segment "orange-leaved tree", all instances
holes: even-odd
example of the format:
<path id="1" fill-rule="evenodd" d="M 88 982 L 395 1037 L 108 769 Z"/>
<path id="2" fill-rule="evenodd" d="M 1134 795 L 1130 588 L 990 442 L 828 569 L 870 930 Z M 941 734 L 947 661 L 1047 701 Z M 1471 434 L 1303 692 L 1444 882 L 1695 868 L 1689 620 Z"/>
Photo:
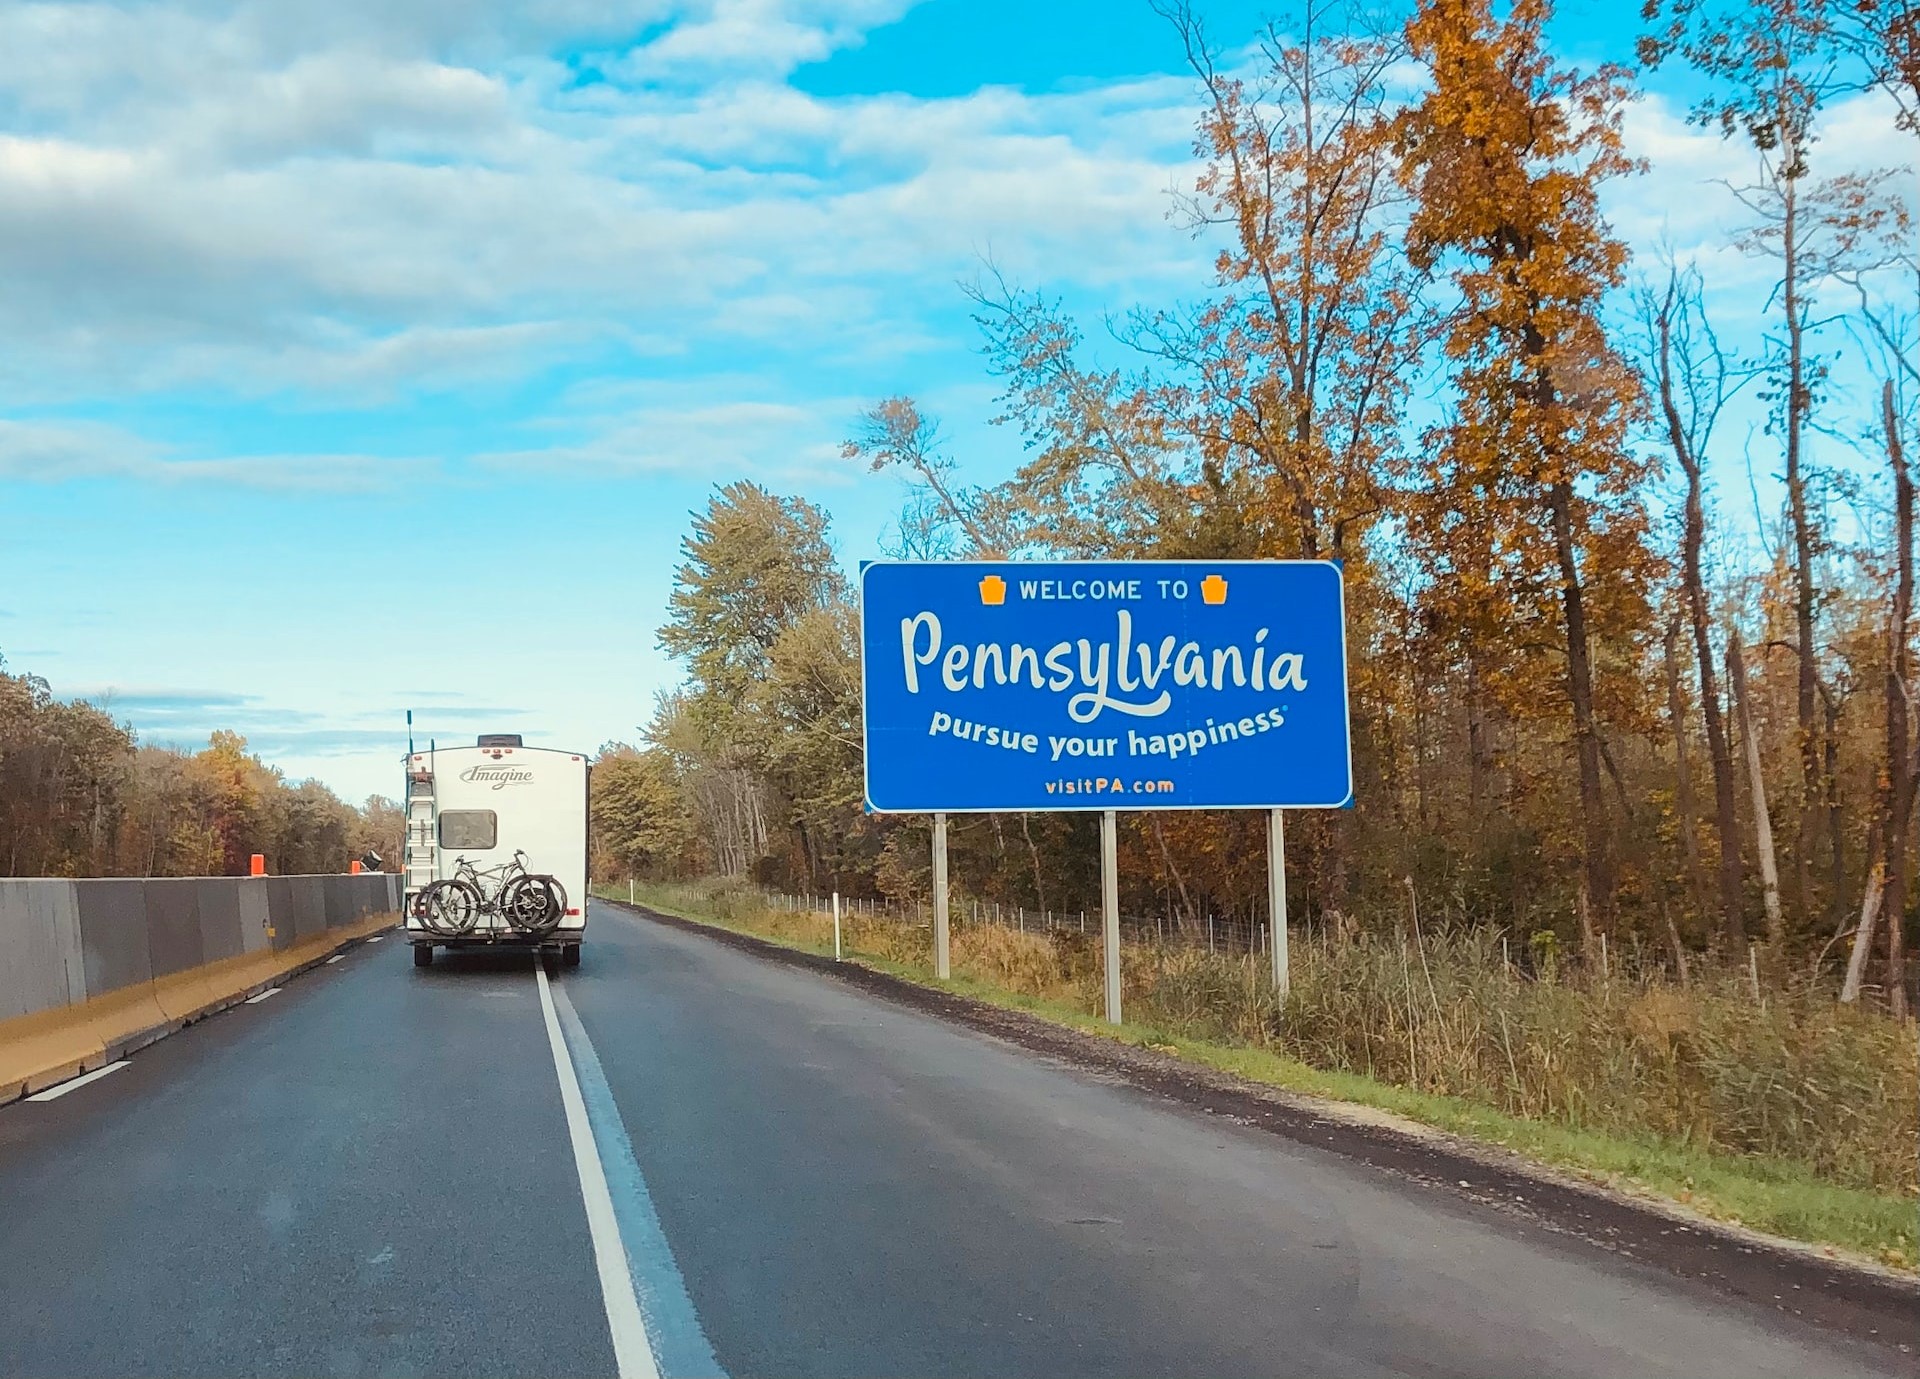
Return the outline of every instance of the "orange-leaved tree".
<path id="1" fill-rule="evenodd" d="M 1625 81 L 1616 68 L 1583 74 L 1557 66 L 1543 47 L 1546 0 L 1519 0 L 1499 19 L 1488 0 L 1423 0 L 1407 29 L 1413 53 L 1428 73 L 1429 89 L 1401 118 L 1402 176 L 1415 198 L 1408 225 L 1408 249 L 1415 266 L 1445 271 L 1457 298 L 1443 347 L 1455 366 L 1450 420 L 1433 431 L 1410 527 L 1435 576 L 1428 591 L 1441 621 L 1464 629 L 1469 654 L 1515 713 L 1526 714 L 1544 679 L 1559 686 L 1570 718 L 1577 761 L 1585 888 L 1604 917 L 1610 914 L 1615 879 L 1602 773 L 1607 752 L 1597 715 L 1596 647 L 1602 639 L 1632 640 L 1647 623 L 1642 598 L 1652 567 L 1640 494 L 1651 464 L 1629 450 L 1626 433 L 1640 401 L 1636 380 L 1602 325 L 1603 298 L 1620 283 L 1628 253 L 1600 214 L 1601 183 L 1633 170 L 1619 134 Z M 1552 646 L 1562 667 L 1542 663 L 1541 648 Z"/>
<path id="2" fill-rule="evenodd" d="M 1224 235 L 1214 266 L 1221 292 L 1186 319 L 1163 315 L 1137 322 L 1136 340 L 1175 362 L 1189 383 L 1183 420 L 1202 453 L 1225 465 L 1244 459 L 1268 514 L 1272 556 L 1351 558 L 1363 552 L 1366 533 L 1391 505 L 1394 481 L 1403 470 L 1401 422 L 1413 364 L 1422 343 L 1416 276 L 1395 253 L 1389 230 L 1395 203 L 1404 199 L 1397 184 L 1387 81 L 1405 43 L 1364 29 L 1333 0 L 1308 0 L 1297 40 L 1270 30 L 1253 80 L 1218 70 L 1198 20 L 1187 3 L 1159 6 L 1177 27 L 1206 97 L 1196 150 L 1206 163 L 1185 211 L 1194 229 Z"/>

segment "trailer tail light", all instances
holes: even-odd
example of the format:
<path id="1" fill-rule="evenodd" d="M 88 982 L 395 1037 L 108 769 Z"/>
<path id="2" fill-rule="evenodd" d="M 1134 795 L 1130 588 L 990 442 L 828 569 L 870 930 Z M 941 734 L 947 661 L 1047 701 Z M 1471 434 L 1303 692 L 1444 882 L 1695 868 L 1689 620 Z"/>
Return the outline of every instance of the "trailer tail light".
<path id="1" fill-rule="evenodd" d="M 581 912 L 578 907 L 566 909 L 565 914 L 568 916 L 578 916 Z"/>

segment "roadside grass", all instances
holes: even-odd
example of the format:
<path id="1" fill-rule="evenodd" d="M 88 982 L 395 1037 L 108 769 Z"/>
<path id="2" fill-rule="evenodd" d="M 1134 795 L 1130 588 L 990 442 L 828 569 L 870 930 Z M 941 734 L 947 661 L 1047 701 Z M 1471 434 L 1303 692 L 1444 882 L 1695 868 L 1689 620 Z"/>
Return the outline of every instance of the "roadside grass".
<path id="1" fill-rule="evenodd" d="M 1116 1027 L 1099 1018 L 1098 947 L 986 926 L 956 927 L 951 934 L 952 981 L 933 978 L 930 934 L 909 925 L 849 915 L 842 924 L 844 954 L 865 965 L 920 985 L 952 992 L 1284 1090 L 1379 1110 L 1521 1156 L 1627 1193 L 1667 1199 L 1701 1215 L 1911 1272 L 1920 1264 L 1920 1194 L 1897 1175 L 1891 1191 L 1870 1182 L 1885 1158 L 1854 1145 L 1825 1150 L 1825 1166 L 1791 1154 L 1733 1152 L 1645 1129 L 1583 1123 L 1578 1087 L 1556 1099 L 1532 1096 L 1539 1113 L 1519 1115 L 1468 1095 L 1450 1094 L 1346 1067 L 1316 1066 L 1269 1042 L 1279 1011 L 1249 1023 L 1245 1012 L 1260 999 L 1258 965 L 1130 944 L 1125 952 L 1126 1008 L 1146 1016 Z M 635 898 L 656 910 L 825 956 L 833 952 L 831 916 L 770 907 L 751 889 L 712 884 L 701 888 L 641 886 Z M 1503 994 L 1537 1002 L 1541 994 L 1480 990 L 1442 995 L 1452 965 L 1435 957 L 1430 939 L 1423 995 L 1431 999 L 1432 1019 L 1410 1018 L 1403 1033 L 1409 1053 L 1428 1035 L 1440 1051 L 1449 1046 L 1440 1025 L 1467 999 L 1503 1015 L 1504 1047 L 1523 1101 L 1513 1025 L 1538 1014 L 1497 1005 Z M 1599 1015 L 1645 1025 L 1675 1025 L 1682 1036 L 1729 1043 L 1722 1015 L 1675 1014 L 1670 999 L 1641 991 Z M 1911 1172 L 1917 1128 L 1893 1091 L 1891 1136 Z M 1325 991 L 1286 1010 L 1297 1024 L 1328 1019 Z M 1347 1051 L 1311 1029 L 1304 1042 L 1313 1054 L 1338 1062 Z M 1349 983 L 1347 1019 L 1379 1025 L 1382 1016 L 1358 1002 Z M 1563 1035 L 1551 1052 L 1578 1069 L 1580 1054 Z M 1745 1071 L 1748 1088 L 1768 1082 L 1772 1069 Z M 1867 1176 L 1870 1186 L 1834 1180 L 1839 1175 Z M 1229 994 L 1220 986 L 1244 981 L 1251 990 Z M 601 888 L 603 898 L 625 900 L 622 889 Z M 1295 983 L 1315 981 L 1310 961 Z M 1742 1025 L 1743 1044 L 1761 1043 Z"/>

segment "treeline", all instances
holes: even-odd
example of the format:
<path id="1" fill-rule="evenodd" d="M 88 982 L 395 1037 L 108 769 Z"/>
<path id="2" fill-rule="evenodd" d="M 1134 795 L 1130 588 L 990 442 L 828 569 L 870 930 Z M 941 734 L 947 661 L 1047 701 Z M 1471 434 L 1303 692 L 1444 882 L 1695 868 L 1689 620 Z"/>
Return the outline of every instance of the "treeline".
<path id="1" fill-rule="evenodd" d="M 1901 1006 L 1914 904 L 1913 471 L 1920 323 L 1912 135 L 1920 134 L 1920 26 L 1901 0 L 1650 0 L 1641 61 L 1692 66 L 1707 94 L 1692 115 L 1752 156 L 1742 220 L 1693 262 L 1636 262 L 1600 209 L 1608 186 L 1639 174 L 1621 136 L 1632 71 L 1568 69 L 1545 46 L 1546 0 L 1427 0 L 1391 31 L 1315 1 L 1269 34 L 1255 71 L 1222 66 L 1194 9 L 1161 5 L 1198 78 L 1200 175 L 1178 209 L 1218 255 L 1189 301 L 1108 322 L 1130 361 L 1097 363 L 1057 302 L 988 270 L 971 290 L 987 362 L 1028 458 L 1008 483 L 967 486 L 930 418 L 907 397 L 871 408 L 845 452 L 909 481 L 894 550 L 912 557 L 1338 557 L 1347 571 L 1357 784 L 1354 810 L 1302 816 L 1293 831 L 1294 924 L 1392 926 L 1417 902 L 1423 919 L 1556 934 L 1577 953 L 1603 933 L 1671 956 L 1715 949 L 1775 973 L 1822 971 Z M 736 482 L 695 517 L 661 643 L 688 667 L 639 748 L 610 748 L 595 776 L 603 865 L 661 876 L 715 870 L 785 887 L 924 896 L 929 878 L 927 822 L 863 814 L 855 607 L 819 507 Z M 1247 815 L 1133 815 L 1123 843 L 1124 906 L 1186 921 L 1264 912 L 1263 822 Z M 956 882 L 974 895 L 1042 909 L 1090 906 L 1097 895 L 1094 820 L 1040 813 L 960 819 L 952 837 Z M 1887 172 L 1837 171 L 1816 136 L 1824 109 L 1864 90 L 1900 112 L 1886 130 Z M 1713 480 L 1746 464 L 1780 499 L 1735 522 Z M 1736 263 L 1772 281 L 1732 315 L 1707 275 Z M 1725 344 L 1736 329 L 1763 342 L 1751 358 Z M 1727 418 L 1743 408 L 1765 421 L 1738 434 Z"/>
<path id="2" fill-rule="evenodd" d="M 404 823 L 398 805 L 377 795 L 356 810 L 316 780 L 293 783 L 248 751 L 245 739 L 233 732 L 214 732 L 206 749 L 194 754 L 139 744 L 132 730 L 89 702 L 58 700 L 39 676 L 6 673 L 0 661 L 0 876 L 177 876 L 246 874 L 252 853 L 263 853 L 270 873 L 340 873 L 370 848 L 396 868 Z"/>

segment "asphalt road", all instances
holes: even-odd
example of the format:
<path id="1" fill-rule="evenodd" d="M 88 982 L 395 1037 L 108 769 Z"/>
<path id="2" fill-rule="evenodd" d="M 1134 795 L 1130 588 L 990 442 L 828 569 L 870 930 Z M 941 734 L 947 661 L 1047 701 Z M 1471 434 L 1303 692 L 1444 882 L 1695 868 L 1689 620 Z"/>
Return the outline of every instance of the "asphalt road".
<path id="1" fill-rule="evenodd" d="M 52 1101 L 0 1107 L 0 1375 L 394 1374 L 1068 1375 L 1831 1375 L 1912 1373 L 1912 1359 L 1813 1329 L 1470 1202 L 1404 1182 L 1333 1154 L 1209 1118 L 824 979 L 596 905 L 584 963 L 542 988 L 529 960 L 472 958 L 414 971 L 401 942 L 374 944 L 137 1054 L 128 1067 Z"/>

